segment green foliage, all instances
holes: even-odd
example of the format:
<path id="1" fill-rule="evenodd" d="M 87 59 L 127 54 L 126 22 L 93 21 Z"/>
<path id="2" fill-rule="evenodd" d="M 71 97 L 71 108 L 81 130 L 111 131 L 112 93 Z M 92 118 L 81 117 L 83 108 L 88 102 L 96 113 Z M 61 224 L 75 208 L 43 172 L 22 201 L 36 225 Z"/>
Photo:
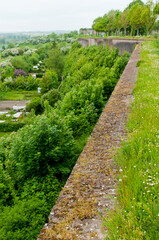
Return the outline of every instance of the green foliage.
<path id="1" fill-rule="evenodd" d="M 59 91 L 60 90 L 54 89 L 51 90 L 43 95 L 41 99 L 41 104 L 44 108 L 44 104 L 45 100 L 48 100 L 49 103 L 53 108 L 55 104 L 58 100 L 61 100 L 61 95 Z"/>
<path id="2" fill-rule="evenodd" d="M 40 97 L 35 97 L 37 98 L 33 98 L 30 103 L 28 103 L 26 107 L 26 111 L 30 112 L 32 109 L 35 111 L 35 114 L 39 114 L 42 113 L 43 109 L 41 105 L 41 101 Z"/>
<path id="3" fill-rule="evenodd" d="M 93 22 L 92 28 L 97 32 L 105 32 L 107 36 L 108 35 L 118 35 L 118 36 L 124 32 L 124 37 L 128 34 L 133 35 L 146 34 L 144 35 L 149 34 L 157 18 L 156 13 L 157 15 L 157 10 L 158 2 L 155 7 L 153 1 L 149 1 L 145 4 L 140 0 L 133 0 L 129 5 L 123 12 L 121 12 L 117 10 L 112 10 L 110 11 L 102 17 L 100 17 L 96 18 Z"/>
<path id="4" fill-rule="evenodd" d="M 69 160 L 73 158 L 73 147 L 74 143 L 72 138 L 71 133 L 63 122 L 55 115 L 49 118 L 45 116 L 40 116 L 36 118 L 32 125 L 26 125 L 23 129 L 19 130 L 16 136 L 14 136 L 10 144 L 10 150 L 7 152 L 6 159 L 10 159 L 6 167 L 11 176 L 18 185 L 22 185 L 25 180 L 32 177 L 37 176 L 44 176 L 48 174 L 49 166 L 56 170 L 56 174 L 62 177 L 68 174 L 69 170 L 73 163 L 73 162 Z"/>
<path id="5" fill-rule="evenodd" d="M 11 132 L 16 131 L 21 128 L 25 125 L 25 123 L 19 122 L 2 122 L 4 123 L 0 123 L 0 132 Z"/>
<path id="6" fill-rule="evenodd" d="M 144 5 L 144 2 L 140 0 L 133 0 L 128 6 L 125 10 L 127 10 L 131 9 L 134 5 L 138 4 L 142 6 Z"/>
<path id="7" fill-rule="evenodd" d="M 159 14 L 159 2 L 157 2 L 153 10 L 153 11 L 155 14 Z"/>
<path id="8" fill-rule="evenodd" d="M 45 222 L 47 219 L 47 215 L 48 213 L 47 208 L 47 204 L 45 200 L 41 200 L 35 197 L 33 197 L 30 199 L 19 201 L 18 201 L 14 207 L 4 207 L 0 214 L 0 239 L 3 240 L 19 240 L 24 239 L 24 235 L 26 240 L 34 240 L 38 235 L 40 231 L 41 227 Z"/>
<path id="9" fill-rule="evenodd" d="M 47 92 L 53 88 L 57 88 L 59 84 L 58 78 L 56 73 L 52 70 L 47 70 L 45 73 L 45 74 L 39 82 L 39 86 L 41 87 L 41 93 L 43 94 Z"/>
<path id="10" fill-rule="evenodd" d="M 45 59 L 45 63 L 48 69 L 53 70 L 57 73 L 58 79 L 61 80 L 61 78 L 64 66 L 64 59 L 61 52 L 58 48 L 53 48 L 53 49 L 49 51 L 48 56 L 48 57 L 49 58 Z"/>
<path id="11" fill-rule="evenodd" d="M 11 59 L 11 61 L 12 65 L 17 69 L 21 69 L 28 73 L 31 67 L 30 66 L 25 60 L 22 56 L 18 56 Z"/>
<path id="12" fill-rule="evenodd" d="M 12 134 L 0 142 L 0 178 L 1 182 L 0 187 L 0 202 L 1 206 L 0 223 L 1 228 L 0 233 L 3 239 L 36 239 L 39 232 L 46 220 L 52 206 L 55 202 L 61 189 L 85 144 L 87 139 L 93 128 L 107 100 L 126 64 L 128 60 L 128 55 L 119 56 L 118 50 L 112 51 L 108 48 L 94 46 L 85 48 L 82 48 L 80 44 L 74 43 L 66 57 L 64 70 L 61 52 L 55 48 L 50 51 L 49 56 L 46 62 L 50 69 L 46 71 L 46 73 L 41 80 L 36 81 L 42 88 L 42 93 L 47 92 L 40 98 L 33 99 L 27 107 L 27 111 L 33 109 L 37 113 L 42 110 L 41 102 L 45 109 L 44 115 L 36 116 L 33 113 L 29 124 L 18 130 L 17 134 Z M 31 87 L 35 84 L 31 76 L 27 78 L 14 79 L 17 86 Z M 55 57 L 62 63 L 56 65 Z M 30 63 L 37 60 L 30 57 Z M 61 84 L 59 80 L 63 72 L 63 76 Z M 40 49 L 39 53 L 44 54 L 45 51 Z M 57 57 L 58 52 L 61 55 Z"/>

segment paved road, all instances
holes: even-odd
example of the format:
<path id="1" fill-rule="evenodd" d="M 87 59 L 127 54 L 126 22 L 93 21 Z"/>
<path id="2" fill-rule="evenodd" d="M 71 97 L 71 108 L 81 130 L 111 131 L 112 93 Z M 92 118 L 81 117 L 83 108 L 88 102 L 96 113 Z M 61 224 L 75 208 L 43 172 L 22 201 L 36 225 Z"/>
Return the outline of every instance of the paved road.
<path id="1" fill-rule="evenodd" d="M 15 106 L 25 106 L 26 104 L 27 103 L 31 101 L 27 100 L 23 100 L 21 101 L 0 101 L 0 110 L 12 109 L 14 105 Z"/>

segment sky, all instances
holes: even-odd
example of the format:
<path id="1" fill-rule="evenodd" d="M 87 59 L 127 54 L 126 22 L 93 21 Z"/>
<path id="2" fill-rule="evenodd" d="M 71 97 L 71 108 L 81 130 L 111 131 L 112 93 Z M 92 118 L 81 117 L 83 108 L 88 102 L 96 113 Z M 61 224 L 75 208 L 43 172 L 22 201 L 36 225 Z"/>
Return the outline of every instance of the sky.
<path id="1" fill-rule="evenodd" d="M 95 18 L 102 16 L 110 10 L 112 9 L 117 10 L 117 9 L 123 11 L 129 4 L 133 0 L 0 0 L 0 32 L 16 32 L 39 31 L 44 31 L 67 30 L 78 30 L 85 27 L 90 28 Z"/>

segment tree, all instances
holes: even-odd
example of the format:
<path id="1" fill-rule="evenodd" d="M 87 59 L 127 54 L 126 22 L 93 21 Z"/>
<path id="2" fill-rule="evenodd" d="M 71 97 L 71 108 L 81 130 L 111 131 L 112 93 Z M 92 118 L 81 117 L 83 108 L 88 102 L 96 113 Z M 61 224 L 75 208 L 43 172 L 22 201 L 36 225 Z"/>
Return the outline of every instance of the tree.
<path id="1" fill-rule="evenodd" d="M 120 28 L 123 28 L 124 30 L 124 36 L 126 36 L 126 32 L 128 25 L 129 27 L 128 15 L 129 13 L 127 9 L 126 11 L 122 12 L 119 17 L 119 24 Z"/>
<path id="2" fill-rule="evenodd" d="M 94 20 L 92 27 L 96 32 L 105 32 L 107 28 L 108 19 L 106 14 L 102 17 L 98 17 L 98 18 Z"/>
<path id="3" fill-rule="evenodd" d="M 42 113 L 43 109 L 41 105 L 41 101 L 40 97 L 36 97 L 32 99 L 30 103 L 28 103 L 26 107 L 26 111 L 29 112 L 33 109 L 35 112 L 35 114 L 39 114 Z"/>
<path id="4" fill-rule="evenodd" d="M 159 2 L 157 0 L 157 2 L 153 10 L 153 11 L 155 14 L 159 14 Z"/>
<path id="5" fill-rule="evenodd" d="M 15 185 L 19 188 L 21 188 L 26 180 L 30 179 L 37 176 L 42 177 L 46 176 L 49 172 L 49 168 L 54 169 L 56 174 L 61 179 L 65 178 L 70 171 L 74 163 L 74 160 L 76 157 L 74 153 L 74 146 L 75 144 L 72 135 L 72 133 L 65 124 L 65 122 L 56 115 L 51 113 L 48 117 L 44 115 L 42 116 L 35 117 L 31 125 L 26 125 L 21 129 L 13 136 L 10 144 L 8 147 L 8 151 L 6 151 L 6 158 L 5 167 Z"/>
<path id="6" fill-rule="evenodd" d="M 117 30 L 118 26 L 118 18 L 120 14 L 120 11 L 116 10 L 112 10 L 108 12 L 107 17 L 108 18 L 107 31 L 112 34 L 113 32 Z"/>
<path id="7" fill-rule="evenodd" d="M 17 56 L 11 59 L 11 61 L 12 65 L 17 69 L 21 69 L 28 73 L 30 69 L 30 65 L 26 62 L 22 56 Z"/>
<path id="8" fill-rule="evenodd" d="M 48 58 L 46 59 L 45 60 L 46 67 L 51 70 L 54 70 L 57 74 L 59 80 L 61 80 L 63 70 L 64 66 L 64 58 L 61 52 L 58 48 L 57 49 L 56 47 L 51 50 L 50 50 L 48 54 Z"/>
<path id="9" fill-rule="evenodd" d="M 44 108 L 44 104 L 45 100 L 48 100 L 49 104 L 53 107 L 58 100 L 61 100 L 61 95 L 58 89 L 53 89 L 43 95 L 41 99 L 41 103 Z"/>
<path id="10" fill-rule="evenodd" d="M 41 88 L 41 93 L 43 94 L 47 92 L 53 88 L 57 88 L 59 84 L 58 78 L 56 73 L 52 70 L 47 70 L 45 73 L 45 74 L 42 78 L 39 83 L 39 85 Z"/>
<path id="11" fill-rule="evenodd" d="M 143 6 L 144 4 L 144 2 L 140 0 L 133 0 L 124 11 L 126 10 L 130 10 L 134 5 L 138 4 Z"/>
<path id="12" fill-rule="evenodd" d="M 155 22 L 157 17 L 155 13 L 153 11 L 154 5 L 152 0 L 151 0 L 149 1 L 148 1 L 146 5 L 143 8 L 142 15 L 141 17 L 143 22 L 144 22 L 147 29 L 147 33 L 149 36 L 150 31 L 152 28 Z"/>
<path id="13" fill-rule="evenodd" d="M 131 27 L 131 37 L 133 33 L 133 29 L 134 31 L 136 28 L 137 32 L 137 35 L 139 35 L 139 29 L 144 26 L 145 23 L 143 18 L 142 17 L 143 11 L 144 9 L 142 5 L 139 5 L 138 3 L 134 5 L 133 5 L 129 11 L 128 18 L 129 23 Z"/>
<path id="14" fill-rule="evenodd" d="M 159 20 L 155 22 L 152 29 L 156 31 L 159 31 Z"/>
<path id="15" fill-rule="evenodd" d="M 14 48 L 15 46 L 15 44 L 11 42 L 8 44 L 8 48 Z"/>

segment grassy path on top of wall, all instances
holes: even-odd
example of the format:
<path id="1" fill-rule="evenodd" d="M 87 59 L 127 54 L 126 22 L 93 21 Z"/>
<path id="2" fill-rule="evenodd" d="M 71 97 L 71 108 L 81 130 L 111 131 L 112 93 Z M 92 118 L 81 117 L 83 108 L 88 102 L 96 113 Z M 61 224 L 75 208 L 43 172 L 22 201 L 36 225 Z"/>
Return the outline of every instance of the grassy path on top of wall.
<path id="1" fill-rule="evenodd" d="M 159 158 L 159 41 L 153 41 L 151 42 L 144 42 L 142 45 L 140 60 L 138 63 L 139 67 L 139 73 L 137 79 L 135 88 L 133 92 L 134 97 L 134 101 L 132 105 L 131 112 L 127 126 L 128 130 L 128 138 L 123 144 L 116 159 L 116 161 L 119 167 L 118 179 L 119 183 L 118 190 L 118 203 L 115 209 L 110 212 L 108 217 L 105 217 L 104 222 L 107 228 L 108 233 L 105 239 L 114 240 L 159 240 Z"/>

